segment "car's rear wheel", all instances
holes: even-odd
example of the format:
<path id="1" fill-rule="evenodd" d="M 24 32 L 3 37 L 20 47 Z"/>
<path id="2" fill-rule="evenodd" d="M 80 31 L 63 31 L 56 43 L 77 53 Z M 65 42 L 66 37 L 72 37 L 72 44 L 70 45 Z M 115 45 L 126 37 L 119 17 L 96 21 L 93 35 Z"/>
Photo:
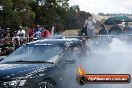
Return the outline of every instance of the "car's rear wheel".
<path id="1" fill-rule="evenodd" d="M 51 80 L 46 80 L 48 79 L 44 80 L 40 83 L 39 84 L 39 88 L 57 88 L 56 83 Z"/>

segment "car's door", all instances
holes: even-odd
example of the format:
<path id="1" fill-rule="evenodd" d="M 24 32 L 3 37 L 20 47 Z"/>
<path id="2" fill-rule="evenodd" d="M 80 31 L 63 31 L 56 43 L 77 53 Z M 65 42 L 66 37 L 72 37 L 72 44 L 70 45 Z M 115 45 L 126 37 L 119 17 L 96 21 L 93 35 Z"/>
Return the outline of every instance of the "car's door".
<path id="1" fill-rule="evenodd" d="M 81 57 L 81 53 L 82 51 L 81 46 L 76 44 L 75 46 L 75 44 L 70 46 L 69 47 L 67 51 L 66 51 L 64 56 L 66 57 L 64 58 L 67 62 L 67 59 L 69 61 L 73 61 L 74 59 L 76 63 L 69 63 L 71 62 L 67 63 L 66 62 L 66 66 L 65 79 L 66 77 L 65 81 L 66 85 L 71 85 L 67 87 L 70 88 L 78 88 L 76 87 L 77 85 L 76 80 L 76 76 L 78 64 L 78 62 L 81 58 L 79 57 Z"/>
<path id="2" fill-rule="evenodd" d="M 64 53 L 65 53 L 67 49 L 66 46 L 60 54 L 58 54 L 58 58 L 56 63 L 55 64 L 53 72 L 54 70 L 54 75 L 53 79 L 54 77 L 57 82 L 59 86 L 62 86 L 59 88 L 66 88 L 64 86 L 65 80 L 66 74 L 65 76 L 66 70 L 66 65 L 65 61 L 63 57 L 64 57 Z"/>

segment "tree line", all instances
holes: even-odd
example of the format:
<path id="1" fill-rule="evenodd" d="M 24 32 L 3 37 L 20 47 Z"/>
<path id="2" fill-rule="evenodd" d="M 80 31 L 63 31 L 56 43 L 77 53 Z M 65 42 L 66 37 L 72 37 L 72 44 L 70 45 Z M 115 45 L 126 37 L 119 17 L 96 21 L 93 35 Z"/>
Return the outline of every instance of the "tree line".
<path id="1" fill-rule="evenodd" d="M 5 27 L 9 27 L 14 30 L 16 30 L 19 25 L 21 25 L 25 27 L 33 27 L 38 24 L 41 25 L 43 25 L 50 29 L 50 27 L 55 26 L 59 27 L 58 28 L 58 30 L 67 29 L 73 29 L 80 28 L 84 23 L 85 19 L 92 15 L 88 12 L 82 11 L 81 12 L 79 6 L 69 6 L 68 0 L 0 0 L 0 26 Z"/>

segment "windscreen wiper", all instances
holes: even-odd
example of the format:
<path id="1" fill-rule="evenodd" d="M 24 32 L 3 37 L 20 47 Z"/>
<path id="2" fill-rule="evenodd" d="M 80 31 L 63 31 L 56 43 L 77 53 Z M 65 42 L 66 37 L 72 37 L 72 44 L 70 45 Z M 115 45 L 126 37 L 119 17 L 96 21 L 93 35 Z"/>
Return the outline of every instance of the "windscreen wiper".
<path id="1" fill-rule="evenodd" d="M 42 61 L 32 61 L 24 60 L 20 60 L 18 61 L 14 61 L 16 62 L 29 63 L 45 63 L 54 64 L 54 62 Z"/>

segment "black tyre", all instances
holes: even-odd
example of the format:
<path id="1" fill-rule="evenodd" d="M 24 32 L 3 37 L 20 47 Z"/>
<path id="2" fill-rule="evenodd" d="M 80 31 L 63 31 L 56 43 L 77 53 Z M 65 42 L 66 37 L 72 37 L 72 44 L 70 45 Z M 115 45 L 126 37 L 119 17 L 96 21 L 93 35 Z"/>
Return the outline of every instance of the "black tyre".
<path id="1" fill-rule="evenodd" d="M 56 83 L 51 80 L 46 80 L 48 79 L 44 80 L 40 83 L 39 82 L 39 87 L 37 88 L 57 88 Z"/>

